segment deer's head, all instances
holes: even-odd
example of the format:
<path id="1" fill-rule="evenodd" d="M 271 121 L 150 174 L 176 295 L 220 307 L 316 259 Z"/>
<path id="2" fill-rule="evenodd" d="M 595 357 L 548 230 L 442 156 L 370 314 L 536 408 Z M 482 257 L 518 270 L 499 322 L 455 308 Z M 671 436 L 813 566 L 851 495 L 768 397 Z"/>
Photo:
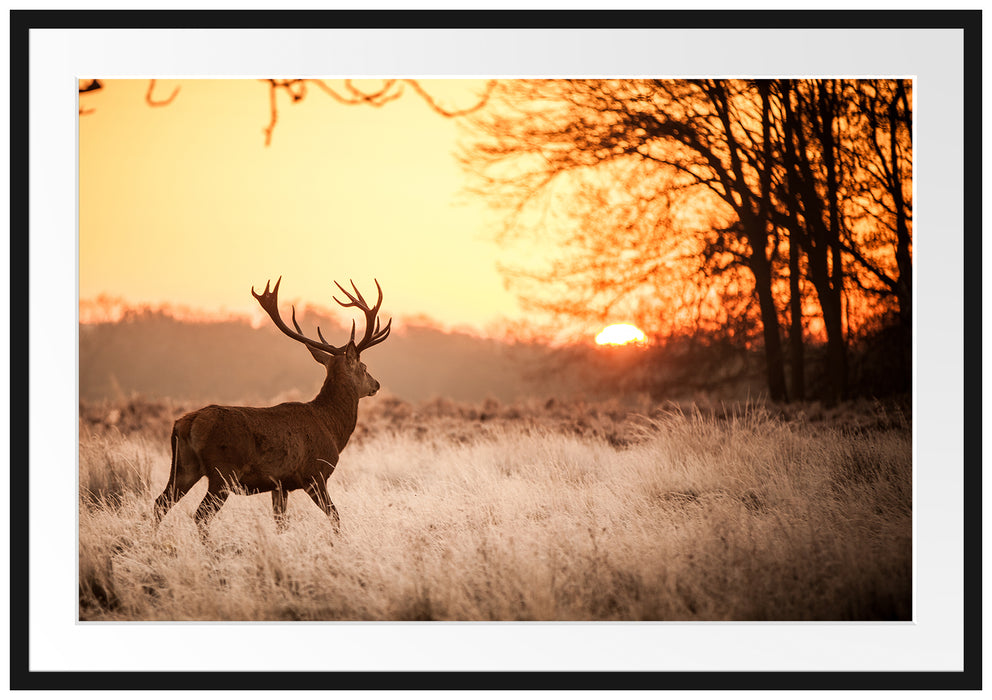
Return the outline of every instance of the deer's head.
<path id="1" fill-rule="evenodd" d="M 357 343 L 355 337 L 356 327 L 353 321 L 350 340 L 345 346 L 331 346 L 317 327 L 319 341 L 304 336 L 295 318 L 295 305 L 292 312 L 292 320 L 295 332 L 284 323 L 278 311 L 278 292 L 281 276 L 270 292 L 268 281 L 265 289 L 260 295 L 252 289 L 252 293 L 280 331 L 306 346 L 315 360 L 326 368 L 327 378 L 336 384 L 352 386 L 359 398 L 374 395 L 380 388 L 379 382 L 368 373 L 366 365 L 360 360 L 360 352 L 385 340 L 390 331 L 391 319 L 381 329 L 377 315 L 383 299 L 382 291 L 376 279 L 378 302 L 370 308 L 353 282 L 351 284 L 354 291 L 354 296 L 338 283 L 334 282 L 350 301 L 344 302 L 333 297 L 336 302 L 344 307 L 356 307 L 366 315 L 366 328 L 363 336 Z"/>
<path id="2" fill-rule="evenodd" d="M 356 393 L 359 398 L 375 395 L 380 387 L 379 382 L 369 374 L 365 363 L 360 360 L 358 348 L 354 342 L 349 342 L 345 347 L 345 352 L 341 355 L 332 355 L 319 350 L 309 348 L 315 359 L 326 367 L 328 378 L 339 384 L 349 384 L 354 387 Z"/>

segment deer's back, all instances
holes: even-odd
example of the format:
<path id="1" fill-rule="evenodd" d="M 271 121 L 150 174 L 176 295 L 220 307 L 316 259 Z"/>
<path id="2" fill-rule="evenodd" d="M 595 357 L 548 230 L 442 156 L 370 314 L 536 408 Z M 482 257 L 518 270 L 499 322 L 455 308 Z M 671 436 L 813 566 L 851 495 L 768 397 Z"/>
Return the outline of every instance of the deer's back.
<path id="1" fill-rule="evenodd" d="M 287 489 L 304 487 L 314 478 L 327 478 L 337 463 L 339 452 L 331 428 L 311 405 L 293 402 L 265 408 L 211 405 L 183 416 L 175 424 L 176 435 L 195 452 L 208 476 L 218 472 L 227 479 L 235 479 L 246 489 L 257 491 L 272 490 L 278 483 Z"/>

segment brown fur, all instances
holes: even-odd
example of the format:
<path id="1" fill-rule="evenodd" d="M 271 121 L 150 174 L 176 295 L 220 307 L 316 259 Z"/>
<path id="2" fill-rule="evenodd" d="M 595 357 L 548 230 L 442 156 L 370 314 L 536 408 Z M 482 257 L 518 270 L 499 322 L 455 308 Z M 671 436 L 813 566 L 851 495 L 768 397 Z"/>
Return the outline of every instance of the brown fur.
<path id="1" fill-rule="evenodd" d="M 233 489 L 251 493 L 272 492 L 273 510 L 277 523 L 283 527 L 287 492 L 302 488 L 338 527 L 338 513 L 327 493 L 326 484 L 356 425 L 359 399 L 377 393 L 380 385 L 368 372 L 353 341 L 340 356 L 309 348 L 315 359 L 326 367 L 326 378 L 318 395 L 310 403 L 291 402 L 265 408 L 211 405 L 185 415 L 175 422 L 172 434 L 173 461 L 169 482 L 155 503 L 156 523 L 204 476 L 208 478 L 208 491 L 194 515 L 202 531 Z"/>

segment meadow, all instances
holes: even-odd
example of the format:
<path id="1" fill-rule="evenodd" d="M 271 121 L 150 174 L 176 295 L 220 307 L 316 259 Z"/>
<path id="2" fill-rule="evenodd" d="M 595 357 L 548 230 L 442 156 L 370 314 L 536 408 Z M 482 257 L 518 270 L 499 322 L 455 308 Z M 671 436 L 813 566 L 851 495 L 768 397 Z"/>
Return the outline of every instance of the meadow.
<path id="1" fill-rule="evenodd" d="M 908 402 L 861 401 L 827 409 L 815 403 L 782 407 L 762 402 L 659 404 L 641 396 L 612 402 L 546 401 L 459 403 L 444 400 L 410 403 L 386 395 L 361 401 L 358 427 L 327 486 L 343 521 L 338 534 L 302 491 L 290 494 L 287 530 L 277 533 L 268 494 L 231 497 L 202 540 L 190 516 L 206 489 L 203 481 L 155 527 L 151 505 L 169 478 L 171 421 L 196 406 L 136 399 L 80 405 L 79 610 L 80 620 L 483 620 L 911 620 L 912 611 L 912 419 Z"/>

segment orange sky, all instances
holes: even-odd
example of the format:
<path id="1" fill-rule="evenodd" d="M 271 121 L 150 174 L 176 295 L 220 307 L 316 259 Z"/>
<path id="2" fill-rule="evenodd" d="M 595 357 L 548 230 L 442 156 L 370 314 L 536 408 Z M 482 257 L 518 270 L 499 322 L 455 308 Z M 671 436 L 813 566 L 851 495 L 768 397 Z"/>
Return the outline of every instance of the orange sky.
<path id="1" fill-rule="evenodd" d="M 385 315 L 426 315 L 448 326 L 470 326 L 482 331 L 503 318 L 520 318 L 518 303 L 504 288 L 495 266 L 498 251 L 489 236 L 496 223 L 481 202 L 459 193 L 464 178 L 452 154 L 460 131 L 454 121 L 433 113 L 413 91 L 379 109 L 341 105 L 315 89 L 297 104 L 280 94 L 279 118 L 270 147 L 264 146 L 264 130 L 270 118 L 267 85 L 257 80 L 158 80 L 156 98 L 165 99 L 177 84 L 182 89 L 170 106 L 154 108 L 145 103 L 148 80 L 104 80 L 105 89 L 79 97 L 82 108 L 96 110 L 79 118 L 79 285 L 83 301 L 104 293 L 138 303 L 171 304 L 212 311 L 260 314 L 248 290 L 282 274 L 281 300 L 332 306 L 333 280 L 354 280 L 367 297 L 374 294 L 373 276 L 383 285 Z M 471 105 L 482 82 L 449 80 L 421 83 L 453 107 Z"/>

